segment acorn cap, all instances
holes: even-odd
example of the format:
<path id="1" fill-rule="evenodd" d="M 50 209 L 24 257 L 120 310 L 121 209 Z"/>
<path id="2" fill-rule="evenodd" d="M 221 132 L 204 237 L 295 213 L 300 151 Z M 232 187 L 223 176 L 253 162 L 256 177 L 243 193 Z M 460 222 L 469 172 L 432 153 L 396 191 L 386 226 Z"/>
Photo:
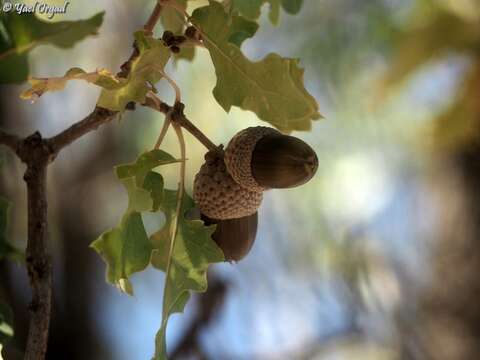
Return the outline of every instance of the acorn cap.
<path id="1" fill-rule="evenodd" d="M 313 149 L 303 141 L 295 137 L 281 134 L 268 134 L 258 140 L 252 154 L 251 163 L 251 167 L 252 175 L 260 186 L 271 188 L 288 188 L 298 186 L 307 182 L 313 177 L 317 170 L 318 166 L 318 159 Z"/>
<path id="2" fill-rule="evenodd" d="M 251 249 L 255 240 L 258 222 L 258 214 L 256 211 L 255 213 L 241 218 L 224 220 L 212 219 L 202 214 L 201 217 L 204 221 L 206 225 L 217 224 L 216 229 L 212 236 L 212 238 L 222 250 L 227 261 L 239 261 L 247 255 Z"/>
<path id="3" fill-rule="evenodd" d="M 239 218 L 250 215 L 256 212 L 262 200 L 263 194 L 260 192 L 251 191 L 242 187 L 236 183 L 228 173 L 224 162 L 221 156 L 214 151 L 209 151 L 205 156 L 205 162 L 201 167 L 194 180 L 194 184 L 193 197 L 195 202 L 200 209 L 202 213 L 210 218 L 221 220 Z"/>
<path id="4" fill-rule="evenodd" d="M 254 177 L 252 173 L 251 163 L 253 151 L 258 141 L 266 135 L 270 134 L 275 135 L 282 134 L 275 129 L 267 127 L 258 126 L 256 127 L 249 127 L 237 133 L 230 141 L 225 151 L 224 159 L 229 173 L 235 181 L 243 187 L 252 191 L 261 192 L 269 188 L 259 184 Z"/>

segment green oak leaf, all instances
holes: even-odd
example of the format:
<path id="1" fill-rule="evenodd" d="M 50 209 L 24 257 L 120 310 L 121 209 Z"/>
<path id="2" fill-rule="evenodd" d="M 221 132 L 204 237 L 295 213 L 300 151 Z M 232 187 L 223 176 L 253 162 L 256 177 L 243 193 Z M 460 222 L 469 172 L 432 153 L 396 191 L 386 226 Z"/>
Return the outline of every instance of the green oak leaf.
<path id="1" fill-rule="evenodd" d="M 14 334 L 13 323 L 13 313 L 10 307 L 6 304 L 0 301 L 0 359 L 2 358 L 1 351 L 3 345 L 12 338 Z"/>
<path id="2" fill-rule="evenodd" d="M 22 252 L 14 247 L 8 242 L 6 238 L 6 234 L 8 222 L 8 215 L 10 207 L 10 202 L 4 198 L 0 196 L 0 260 L 6 258 L 15 261 L 23 262 L 24 256 Z"/>
<path id="3" fill-rule="evenodd" d="M 104 12 L 99 13 L 86 20 L 71 21 L 49 22 L 38 19 L 34 14 L 27 13 L 23 14 L 18 14 L 14 11 L 6 13 L 2 12 L 0 15 L 0 83 L 19 83 L 25 81 L 28 77 L 29 73 L 28 64 L 28 52 L 37 46 L 43 44 L 48 44 L 63 48 L 71 47 L 76 43 L 91 35 L 96 35 L 99 28 L 103 21 Z"/>
<path id="4" fill-rule="evenodd" d="M 184 14 L 183 14 L 175 8 L 179 8 L 185 10 L 186 10 L 187 6 L 187 0 L 170 0 L 171 2 L 175 2 L 175 7 L 171 6 L 165 6 L 162 8 L 160 20 L 165 30 L 169 30 L 175 34 L 179 34 L 182 33 L 185 26 L 186 20 Z"/>
<path id="5" fill-rule="evenodd" d="M 284 10 L 284 11 L 290 14 L 296 14 L 300 11 L 303 1 L 304 0 L 230 0 L 227 4 L 227 10 L 231 10 L 236 11 L 243 16 L 249 19 L 254 20 L 258 19 L 261 14 L 261 9 L 264 4 L 268 3 L 270 8 L 269 11 L 269 18 L 272 24 L 278 24 L 280 13 L 280 5 Z"/>
<path id="6" fill-rule="evenodd" d="M 165 6 L 162 10 L 160 19 L 164 29 L 168 30 L 177 35 L 183 34 L 187 21 L 186 16 L 172 6 Z M 173 55 L 175 61 L 182 60 L 193 61 L 195 54 L 195 46 L 188 46 L 180 45 L 180 52 Z M 186 11 L 187 5 L 187 0 L 170 0 L 171 2 L 175 2 L 175 7 L 180 8 Z"/>
<path id="7" fill-rule="evenodd" d="M 130 74 L 121 87 L 114 89 L 103 89 L 98 101 L 96 105 L 115 111 L 123 111 L 128 103 L 132 101 L 137 102 L 144 102 L 146 94 L 151 87 L 147 83 L 154 84 L 162 78 L 161 72 L 170 58 L 170 50 L 164 45 L 162 41 L 146 35 L 143 31 L 139 31 L 134 34 L 137 47 L 139 51 L 139 55 L 136 59 L 132 61 Z"/>
<path id="8" fill-rule="evenodd" d="M 186 46 L 180 45 L 180 52 L 172 55 L 174 55 L 174 60 L 177 61 L 181 60 L 192 61 L 195 57 L 195 47 L 193 46 Z"/>
<path id="9" fill-rule="evenodd" d="M 115 170 L 117 176 L 127 190 L 129 200 L 127 209 L 118 226 L 106 232 L 91 244 L 92 248 L 98 252 L 107 264 L 107 281 L 118 286 L 122 291 L 132 295 L 133 289 L 129 279 L 130 274 L 144 270 L 149 264 L 151 253 L 153 249 L 143 224 L 141 212 L 158 210 L 159 206 L 163 199 L 163 179 L 160 174 L 152 171 L 156 167 L 177 162 L 172 156 L 160 150 L 152 150 L 141 155 L 134 163 L 117 166 Z"/>
<path id="10" fill-rule="evenodd" d="M 228 112 L 232 106 L 237 106 L 243 109 L 255 112 L 260 119 L 268 122 L 282 131 L 287 132 L 295 130 L 309 130 L 311 126 L 311 121 L 320 118 L 316 101 L 306 90 L 303 84 L 303 76 L 304 70 L 298 66 L 298 59 L 283 58 L 276 54 L 270 53 L 262 60 L 255 62 L 250 61 L 230 39 L 245 30 L 245 26 L 232 26 L 231 24 L 239 25 L 225 11 L 221 4 L 211 1 L 209 5 L 195 10 L 192 16 L 192 22 L 201 29 L 205 45 L 209 51 L 216 71 L 217 81 L 213 94 L 218 103 Z"/>
<path id="11" fill-rule="evenodd" d="M 150 237 L 154 248 L 151 261 L 153 266 L 163 271 L 167 271 L 162 316 L 161 326 L 156 336 L 156 345 L 155 360 L 166 359 L 166 330 L 169 317 L 174 313 L 183 311 L 184 307 L 190 296 L 191 291 L 200 292 L 207 291 L 207 271 L 209 264 L 224 261 L 224 256 L 222 251 L 211 238 L 216 226 L 205 226 L 201 220 L 188 220 L 182 215 L 195 206 L 193 201 L 188 195 L 184 194 L 178 222 L 177 232 L 170 261 L 170 268 L 168 266 L 172 227 L 176 216 L 177 191 L 164 190 L 164 199 L 160 207 L 165 214 L 166 220 L 164 227 Z"/>

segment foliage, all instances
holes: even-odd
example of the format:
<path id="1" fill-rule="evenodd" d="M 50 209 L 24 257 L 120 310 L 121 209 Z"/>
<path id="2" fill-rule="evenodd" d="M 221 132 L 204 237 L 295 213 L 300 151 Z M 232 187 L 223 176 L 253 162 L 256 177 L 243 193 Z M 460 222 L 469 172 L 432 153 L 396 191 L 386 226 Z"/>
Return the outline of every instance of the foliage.
<path id="1" fill-rule="evenodd" d="M 29 73 L 28 64 L 28 52 L 37 46 L 44 44 L 48 44 L 63 48 L 69 48 L 79 41 L 90 35 L 95 35 L 102 23 L 104 13 L 99 13 L 86 20 L 70 21 L 64 21 L 53 23 L 40 20 L 32 13 L 20 14 L 13 12 L 0 12 L 0 83 L 20 83 L 27 79 Z"/>
<path id="2" fill-rule="evenodd" d="M 276 54 L 269 54 L 262 61 L 252 62 L 245 57 L 238 46 L 231 42 L 232 38 L 249 36 L 253 35 L 248 29 L 249 23 L 236 17 L 230 18 L 219 3 L 211 2 L 209 6 L 200 8 L 193 13 L 192 20 L 201 30 L 206 46 L 210 53 L 217 75 L 217 83 L 213 93 L 217 101 L 228 112 L 232 105 L 255 112 L 259 118 L 270 123 L 279 129 L 286 132 L 294 130 L 309 130 L 311 126 L 311 121 L 320 117 L 316 102 L 303 86 L 303 70 L 298 67 L 298 60 L 283 58 Z"/>
<path id="3" fill-rule="evenodd" d="M 98 100 L 98 106 L 116 111 L 120 111 L 124 109 L 127 103 L 133 101 L 141 103 L 144 102 L 146 93 L 152 89 L 152 85 L 160 80 L 162 70 L 170 58 L 170 53 L 167 47 L 163 45 L 162 41 L 155 39 L 151 36 L 146 36 L 143 31 L 139 31 L 134 34 L 136 46 L 139 52 L 138 56 L 132 61 L 131 70 L 127 78 L 116 76 L 104 69 L 91 73 L 87 73 L 83 70 L 78 68 L 71 68 L 63 77 L 42 79 L 36 78 L 30 79 L 31 88 L 24 91 L 21 95 L 22 98 L 35 100 L 46 92 L 62 90 L 69 80 L 83 80 L 99 86 L 103 88 L 102 92 Z"/>
<path id="4" fill-rule="evenodd" d="M 128 78 L 124 81 L 120 79 L 121 87 L 111 90 L 105 87 L 100 96 L 98 102 L 98 106 L 117 111 L 123 110 L 128 102 L 133 101 L 141 103 L 144 102 L 146 93 L 153 87 L 148 84 L 154 84 L 161 79 L 163 69 L 170 57 L 170 53 L 167 47 L 164 46 L 161 41 L 145 35 L 143 31 L 134 33 L 136 46 L 140 54 L 132 61 L 131 68 Z"/>
<path id="5" fill-rule="evenodd" d="M 242 0 L 231 0 L 227 2 L 227 8 L 231 10 L 237 11 L 243 16 L 249 19 L 256 20 L 260 17 L 262 6 L 266 3 L 268 3 L 270 8 L 269 13 L 269 19 L 273 24 L 277 24 L 280 16 L 280 6 L 289 14 L 297 14 L 302 6 L 303 0 L 252 0 L 248 1 Z"/>
<path id="6" fill-rule="evenodd" d="M 151 170 L 156 167 L 177 162 L 172 156 L 160 150 L 153 150 L 143 154 L 133 163 L 116 167 L 116 175 L 126 188 L 129 199 L 128 206 L 119 226 L 102 234 L 91 246 L 100 254 L 107 264 L 107 281 L 118 286 L 121 290 L 131 295 L 133 294 L 133 288 L 129 280 L 131 274 L 145 269 L 149 263 L 166 273 L 166 280 L 161 327 L 157 335 L 156 346 L 156 358 L 166 358 L 165 333 L 169 316 L 175 312 L 181 312 L 189 297 L 189 291 L 205 291 L 207 287 L 206 272 L 209 264 L 224 260 L 223 253 L 211 238 L 215 226 L 204 226 L 201 220 L 186 220 L 183 215 L 195 205 L 189 196 L 184 196 L 180 210 L 177 214 L 178 191 L 164 189 L 162 175 Z M 148 239 L 141 217 L 143 211 L 160 212 L 164 214 L 166 220 L 164 225 Z M 173 250 L 169 249 L 173 240 Z"/>
<path id="7" fill-rule="evenodd" d="M 102 88 L 96 107 L 122 113 L 130 103 L 147 105 L 147 100 L 156 102 L 154 109 L 166 113 L 165 132 L 171 122 L 177 133 L 182 151 L 182 160 L 177 160 L 159 148 L 143 153 L 133 163 L 117 166 L 114 172 L 128 193 L 128 205 L 118 225 L 102 234 L 90 245 L 106 262 L 106 280 L 126 293 L 133 295 L 131 275 L 144 270 L 150 265 L 166 273 L 161 326 L 156 337 L 155 359 L 167 359 L 166 331 L 169 318 L 173 313 L 182 311 L 192 291 L 201 292 L 207 289 L 207 270 L 210 264 L 224 261 L 224 255 L 212 238 L 215 226 L 205 226 L 202 220 L 187 220 L 184 215 L 195 206 L 194 200 L 184 193 L 184 176 L 185 146 L 179 125 L 173 123 L 172 110 L 183 109 L 183 105 L 170 107 L 156 97 L 155 84 L 164 78 L 175 88 L 178 100 L 180 91 L 173 80 L 164 73 L 165 65 L 172 59 L 194 60 L 194 46 L 202 45 L 209 52 L 218 78 L 212 95 L 227 113 L 234 106 L 253 112 L 261 119 L 285 132 L 310 129 L 312 121 L 320 117 L 316 101 L 306 90 L 303 81 L 304 70 L 300 68 L 298 59 L 283 58 L 273 53 L 256 62 L 250 60 L 242 53 L 242 43 L 256 34 L 262 6 L 268 3 L 270 7 L 269 18 L 274 23 L 278 23 L 280 8 L 293 15 L 300 10 L 302 0 L 257 0 L 249 1 L 235 0 L 220 2 L 210 1 L 208 5 L 198 8 L 190 15 L 186 12 L 188 0 L 162 0 L 161 5 L 161 21 L 165 29 L 182 39 L 175 50 L 165 41 L 155 38 L 150 31 L 141 30 L 134 33 L 134 52 L 118 74 L 104 69 L 89 72 L 79 68 L 72 68 L 62 76 L 45 78 L 29 78 L 30 87 L 21 94 L 21 98 L 36 100 L 47 92 L 63 90 L 69 80 L 82 80 Z M 103 19 L 103 13 L 86 20 L 67 22 L 47 23 L 39 20 L 33 15 L 18 15 L 2 14 L 3 37 L 0 46 L 0 76 L 3 82 L 23 81 L 28 77 L 27 52 L 38 44 L 47 43 L 62 47 L 71 46 L 88 35 L 95 34 Z M 173 190 L 165 189 L 163 178 L 155 168 L 181 162 L 179 189 Z M 156 213 L 164 222 L 160 229 L 149 236 L 144 226 L 142 214 L 148 212 Z M 0 202 L 0 236 L 4 233 L 7 204 Z M 194 39 L 181 36 L 188 26 L 194 26 L 199 37 Z M 21 66 L 20 71 L 11 71 L 14 63 Z M 0 252 L 4 242 L 4 235 L 0 240 Z"/>
<path id="8" fill-rule="evenodd" d="M 195 206 L 193 201 L 189 196 L 185 196 L 178 216 L 175 210 L 178 195 L 177 191 L 165 190 L 164 195 L 164 200 L 161 205 L 166 217 L 166 223 L 163 228 L 152 235 L 151 239 L 154 246 L 151 262 L 154 267 L 166 272 L 166 283 L 164 296 L 161 327 L 156 337 L 156 353 L 155 358 L 162 359 L 166 358 L 166 344 L 165 339 L 167 323 L 170 315 L 176 312 L 182 312 L 184 307 L 190 296 L 190 291 L 204 292 L 207 288 L 207 268 L 212 263 L 224 261 L 224 257 L 222 251 L 211 238 L 216 226 L 204 226 L 201 220 L 187 220 L 183 215 Z M 178 229 L 170 256 L 170 240 L 172 228 L 174 221 L 178 221 Z"/>
<path id="9" fill-rule="evenodd" d="M 115 170 L 117 176 L 127 190 L 129 200 L 127 209 L 119 225 L 101 235 L 91 246 L 100 254 L 107 264 L 107 281 L 118 286 L 124 292 L 133 295 L 133 290 L 128 277 L 134 273 L 145 269 L 149 264 L 152 248 L 142 221 L 141 212 L 148 211 L 157 211 L 160 203 L 163 198 L 163 179 L 161 175 L 150 170 L 156 167 L 176 162 L 176 160 L 168 154 L 159 150 L 142 154 L 135 163 L 117 166 Z"/>
<path id="10" fill-rule="evenodd" d="M 217 81 L 213 94 L 218 103 L 228 112 L 233 105 L 255 112 L 259 118 L 286 132 L 297 130 L 310 130 L 312 120 L 320 118 L 316 101 L 307 91 L 303 84 L 303 70 L 298 65 L 298 59 L 283 58 L 274 53 L 267 55 L 262 61 L 253 62 L 244 56 L 240 48 L 243 41 L 253 36 L 258 28 L 257 24 L 238 15 L 227 13 L 222 5 L 211 0 L 209 5 L 196 9 L 190 19 L 200 32 L 212 59 L 216 71 Z M 104 88 L 98 102 L 99 106 L 116 111 L 122 111 L 128 102 L 133 101 L 141 103 L 145 100 L 145 95 L 162 76 L 163 69 L 170 57 L 168 48 L 161 41 L 138 31 L 135 35 L 135 42 L 140 54 L 132 63 L 132 70 L 127 79 L 117 78 L 118 87 L 111 88 L 111 82 L 92 82 Z M 52 87 L 44 86 L 41 92 L 57 90 L 58 80 L 52 83 Z M 38 95 L 33 88 L 23 93 L 27 99 L 32 94 Z M 31 82 L 34 87 L 40 81 L 32 78 Z M 71 79 L 64 77 L 65 82 Z M 49 80 L 41 79 L 44 83 Z"/>

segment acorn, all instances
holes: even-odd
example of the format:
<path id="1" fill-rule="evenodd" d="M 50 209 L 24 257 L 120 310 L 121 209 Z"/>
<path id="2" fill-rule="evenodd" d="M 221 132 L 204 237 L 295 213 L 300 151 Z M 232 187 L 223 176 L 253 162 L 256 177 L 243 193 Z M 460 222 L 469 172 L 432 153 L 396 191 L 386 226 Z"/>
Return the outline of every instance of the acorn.
<path id="1" fill-rule="evenodd" d="M 239 261 L 242 259 L 248 254 L 252 247 L 257 233 L 258 217 L 258 212 L 244 217 L 224 220 L 212 219 L 204 215 L 200 216 L 206 225 L 217 224 L 216 229 L 212 236 L 212 238 L 222 250 L 227 261 Z"/>
<path id="2" fill-rule="evenodd" d="M 262 192 L 253 191 L 239 185 L 233 179 L 227 171 L 221 152 L 213 151 L 208 151 L 205 156 L 205 162 L 196 175 L 194 181 L 193 197 L 202 214 L 212 219 L 222 220 L 239 218 L 251 215 L 255 213 L 260 205 L 263 197 Z"/>
<path id="3" fill-rule="evenodd" d="M 304 184 L 312 178 L 318 167 L 318 159 L 313 149 L 303 141 L 295 137 L 283 134 L 272 128 L 259 126 L 246 128 L 235 135 L 229 143 L 225 151 L 224 159 L 229 173 L 238 184 L 245 188 L 256 191 L 263 191 L 270 188 L 290 188 Z"/>

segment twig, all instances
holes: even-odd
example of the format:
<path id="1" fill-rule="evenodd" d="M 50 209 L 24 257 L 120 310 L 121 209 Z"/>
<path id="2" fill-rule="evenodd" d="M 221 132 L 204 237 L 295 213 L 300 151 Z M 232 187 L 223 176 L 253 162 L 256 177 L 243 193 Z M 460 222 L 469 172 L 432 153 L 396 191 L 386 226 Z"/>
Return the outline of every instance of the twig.
<path id="1" fill-rule="evenodd" d="M 159 149 L 162 142 L 168 130 L 170 123 L 170 119 L 167 117 L 166 117 L 160 133 L 158 138 L 154 147 L 154 149 Z"/>
<path id="2" fill-rule="evenodd" d="M 182 113 L 176 120 L 179 124 L 182 127 L 192 134 L 196 139 L 204 145 L 207 149 L 212 151 L 221 152 L 221 148 L 213 143 L 202 131 L 198 128 Z"/>
<path id="3" fill-rule="evenodd" d="M 109 110 L 98 107 L 96 107 L 92 112 L 82 120 L 74 124 L 55 136 L 47 140 L 52 148 L 52 151 L 56 154 L 63 148 L 72 143 L 87 133 L 98 128 L 98 127 L 111 121 L 118 113 L 114 111 Z"/>
<path id="4" fill-rule="evenodd" d="M 146 22 L 144 26 L 144 31 L 149 35 L 151 35 L 155 26 L 159 19 L 161 14 L 162 6 L 158 0 L 147 22 Z"/>
<path id="5" fill-rule="evenodd" d="M 163 113 L 168 116 L 169 112 L 173 112 L 171 119 L 172 123 L 178 123 L 182 127 L 189 132 L 201 143 L 209 150 L 221 152 L 221 148 L 213 143 L 203 132 L 199 129 L 184 115 L 183 110 L 183 103 L 177 103 L 176 106 L 172 107 L 167 104 L 160 99 L 153 93 L 149 93 L 145 101 L 142 105 L 149 107 L 155 110 Z"/>
<path id="6" fill-rule="evenodd" d="M 31 313 L 25 357 L 26 360 L 41 360 L 45 358 L 47 347 L 51 314 L 52 296 L 52 267 L 50 258 L 47 252 L 47 214 L 46 177 L 48 164 L 53 161 L 59 151 L 87 133 L 112 120 L 118 112 L 97 107 L 87 117 L 71 126 L 50 139 L 45 139 L 37 132 L 30 136 L 21 140 L 17 137 L 0 130 L 0 144 L 10 147 L 27 166 L 24 178 L 27 185 L 28 211 L 28 236 L 26 254 L 27 270 L 32 291 L 32 300 L 29 307 Z M 144 27 L 145 32 L 151 33 L 159 18 L 162 7 L 158 2 Z M 129 68 L 128 63 L 138 55 L 138 49 L 134 49 L 129 61 L 122 68 L 122 74 L 128 76 Z"/>
<path id="7" fill-rule="evenodd" d="M 181 155 L 180 180 L 178 186 L 175 215 L 171 226 L 170 243 L 165 274 L 166 274 L 164 288 L 164 294 L 166 294 L 169 282 L 169 278 L 174 250 L 176 237 L 178 228 L 179 217 L 181 216 L 181 208 L 183 200 L 185 179 L 186 147 L 181 128 L 177 123 L 171 123 L 176 133 L 179 142 Z M 168 310 L 166 303 L 168 296 L 163 296 L 162 322 L 161 329 L 165 326 L 169 316 Z M 156 336 L 155 359 L 160 357 L 160 349 L 157 347 L 160 330 Z"/>
<path id="8" fill-rule="evenodd" d="M 177 103 L 181 102 L 181 93 L 180 89 L 175 81 L 171 78 L 161 69 L 157 69 L 168 82 L 171 85 L 175 92 L 175 103 Z"/>

